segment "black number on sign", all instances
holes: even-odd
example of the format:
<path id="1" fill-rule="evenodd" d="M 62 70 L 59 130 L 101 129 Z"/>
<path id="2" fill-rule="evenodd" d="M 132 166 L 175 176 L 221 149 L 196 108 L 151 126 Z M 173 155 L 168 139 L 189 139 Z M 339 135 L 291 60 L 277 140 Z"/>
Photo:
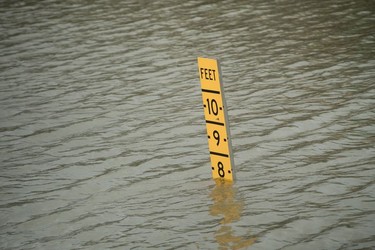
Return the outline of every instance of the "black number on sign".
<path id="1" fill-rule="evenodd" d="M 216 130 L 214 130 L 213 135 L 213 136 L 215 139 L 216 141 L 217 139 L 217 144 L 216 142 L 217 146 L 218 146 L 220 142 L 220 135 L 218 131 Z"/>
<path id="2" fill-rule="evenodd" d="M 222 163 L 223 162 L 218 162 L 218 172 L 219 176 L 223 178 L 225 176 L 224 167 Z"/>
<path id="3" fill-rule="evenodd" d="M 218 105 L 215 99 L 211 99 L 211 103 L 210 101 L 207 97 L 207 103 L 209 114 L 211 114 L 211 112 L 216 116 L 218 113 Z"/>

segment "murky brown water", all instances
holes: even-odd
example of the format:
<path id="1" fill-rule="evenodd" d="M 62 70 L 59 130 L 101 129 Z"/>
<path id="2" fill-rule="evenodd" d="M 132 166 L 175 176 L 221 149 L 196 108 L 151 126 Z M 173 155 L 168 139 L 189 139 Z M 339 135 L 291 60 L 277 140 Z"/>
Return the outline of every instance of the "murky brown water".
<path id="1" fill-rule="evenodd" d="M 299 1 L 295 0 L 267 1 L 96 1 L 0 1 L 0 158 L 0 249 L 370 249 L 375 247 L 375 5 L 373 1 Z M 211 175 L 196 57 L 217 57 L 221 62 L 235 156 L 236 182 L 232 185 L 213 182 Z"/>

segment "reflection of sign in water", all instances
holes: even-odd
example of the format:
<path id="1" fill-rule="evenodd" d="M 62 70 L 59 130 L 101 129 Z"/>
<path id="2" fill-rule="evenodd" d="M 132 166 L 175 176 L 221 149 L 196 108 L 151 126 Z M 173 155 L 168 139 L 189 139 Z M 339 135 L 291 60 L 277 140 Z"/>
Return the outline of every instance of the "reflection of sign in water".
<path id="1" fill-rule="evenodd" d="M 242 200 L 236 200 L 236 192 L 231 183 L 226 183 L 216 179 L 216 185 L 211 194 L 214 204 L 210 208 L 210 214 L 214 216 L 223 216 L 223 220 L 221 222 L 221 226 L 215 235 L 216 240 L 220 246 L 219 250 L 220 249 L 242 249 L 254 244 L 256 237 L 247 237 L 235 236 L 230 224 L 231 223 L 240 220 L 242 210 L 244 205 Z"/>
<path id="2" fill-rule="evenodd" d="M 204 111 L 206 123 L 207 134 L 209 147 L 213 178 L 218 179 L 233 180 L 233 161 L 229 129 L 228 116 L 226 111 L 226 107 L 220 73 L 220 68 L 217 60 L 205 58 L 198 58 L 198 66 L 201 86 Z"/>

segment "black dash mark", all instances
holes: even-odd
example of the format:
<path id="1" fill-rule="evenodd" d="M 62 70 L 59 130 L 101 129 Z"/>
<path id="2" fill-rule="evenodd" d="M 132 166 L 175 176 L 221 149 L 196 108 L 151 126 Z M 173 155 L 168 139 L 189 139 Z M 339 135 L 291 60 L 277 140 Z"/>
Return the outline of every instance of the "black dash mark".
<path id="1" fill-rule="evenodd" d="M 210 155 L 211 154 L 224 157 L 230 157 L 226 154 L 216 152 L 210 151 Z"/>
<path id="2" fill-rule="evenodd" d="M 217 125 L 224 126 L 224 123 L 218 122 L 207 120 L 206 119 L 206 123 L 213 124 Z"/>
<path id="3" fill-rule="evenodd" d="M 212 93 L 216 94 L 220 94 L 220 91 L 210 90 L 206 89 L 202 89 L 202 92 Z"/>

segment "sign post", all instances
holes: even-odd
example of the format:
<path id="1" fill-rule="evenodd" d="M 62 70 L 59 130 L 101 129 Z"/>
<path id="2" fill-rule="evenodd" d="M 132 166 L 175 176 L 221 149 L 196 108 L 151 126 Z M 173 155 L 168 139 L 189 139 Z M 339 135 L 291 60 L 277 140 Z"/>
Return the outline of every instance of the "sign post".
<path id="1" fill-rule="evenodd" d="M 198 67 L 202 93 L 202 97 L 205 117 L 208 142 L 209 148 L 213 179 L 221 179 L 233 181 L 233 172 L 234 162 L 232 152 L 228 118 L 220 71 L 220 66 L 218 60 L 198 57 Z"/>

